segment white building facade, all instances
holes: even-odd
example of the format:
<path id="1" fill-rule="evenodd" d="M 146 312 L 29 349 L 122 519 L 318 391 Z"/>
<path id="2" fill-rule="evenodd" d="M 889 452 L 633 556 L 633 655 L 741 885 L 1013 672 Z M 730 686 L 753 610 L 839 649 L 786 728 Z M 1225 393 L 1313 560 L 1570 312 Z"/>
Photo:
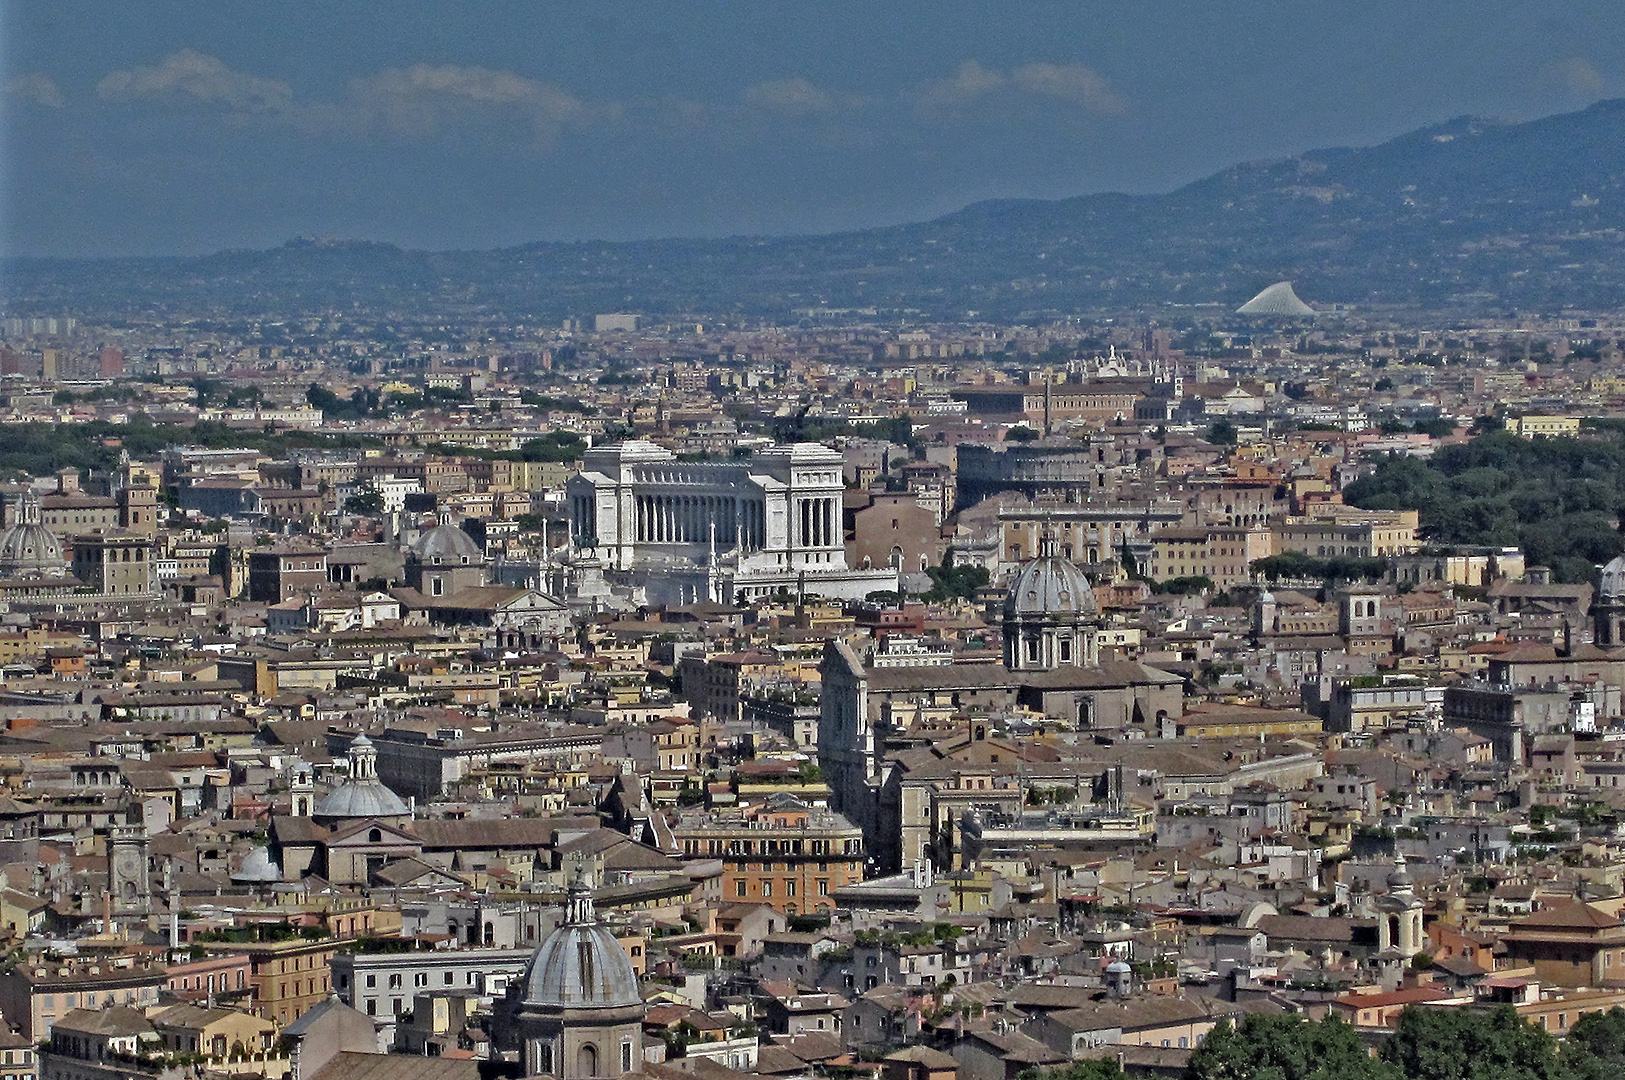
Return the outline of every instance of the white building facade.
<path id="1" fill-rule="evenodd" d="M 842 506 L 842 455 L 819 444 L 773 445 L 749 458 L 718 462 L 679 462 L 671 452 L 649 442 L 632 441 L 590 450 L 584 455 L 582 472 L 568 482 L 567 493 L 574 545 L 594 550 L 610 579 L 640 589 L 649 603 L 746 602 L 786 591 L 848 600 L 899 588 L 896 569 L 854 570 L 847 565 Z"/>

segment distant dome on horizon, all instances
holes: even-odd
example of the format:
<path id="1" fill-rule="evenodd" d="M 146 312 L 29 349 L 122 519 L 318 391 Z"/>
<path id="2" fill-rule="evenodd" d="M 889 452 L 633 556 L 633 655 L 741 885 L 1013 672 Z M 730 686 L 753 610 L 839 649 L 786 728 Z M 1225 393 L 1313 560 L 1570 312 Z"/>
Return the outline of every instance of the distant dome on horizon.
<path id="1" fill-rule="evenodd" d="M 1267 287 L 1238 309 L 1236 313 L 1242 315 L 1262 315 L 1300 317 L 1313 317 L 1316 311 L 1295 294 L 1290 281 L 1281 281 Z"/>

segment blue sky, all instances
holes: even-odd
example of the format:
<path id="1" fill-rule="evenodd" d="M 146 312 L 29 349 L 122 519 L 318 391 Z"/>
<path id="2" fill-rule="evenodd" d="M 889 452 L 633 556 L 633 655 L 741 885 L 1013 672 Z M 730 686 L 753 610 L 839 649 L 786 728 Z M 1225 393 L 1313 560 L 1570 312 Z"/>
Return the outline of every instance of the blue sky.
<path id="1" fill-rule="evenodd" d="M 36 255 L 158 254 L 273 246 L 301 234 L 382 240 L 411 247 L 482 248 L 539 240 L 823 232 L 929 218 L 981 199 L 1167 190 L 1230 164 L 1324 146 L 1368 144 L 1464 113 L 1526 119 L 1625 94 L 1625 4 L 1462 2 L 1053 3 L 934 0 L 575 2 L 221 2 L 0 0 L 0 251 Z"/>

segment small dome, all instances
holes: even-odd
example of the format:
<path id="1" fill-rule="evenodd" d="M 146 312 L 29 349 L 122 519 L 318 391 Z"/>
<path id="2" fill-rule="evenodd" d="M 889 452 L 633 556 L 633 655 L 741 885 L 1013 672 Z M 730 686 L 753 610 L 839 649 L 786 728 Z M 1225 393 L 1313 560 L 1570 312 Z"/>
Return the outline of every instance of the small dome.
<path id="1" fill-rule="evenodd" d="M 597 922 L 590 895 L 584 883 L 579 880 L 571 887 L 565 922 L 543 940 L 532 957 L 523 976 L 523 1005 L 553 1009 L 602 1009 L 640 1007 L 644 1004 L 637 975 L 630 959 L 609 928 Z"/>
<path id="2" fill-rule="evenodd" d="M 1039 557 L 1023 564 L 1013 577 L 1004 601 L 1004 614 L 1007 619 L 1024 618 L 1081 619 L 1098 617 L 1098 610 L 1090 581 L 1075 564 L 1059 555 L 1055 541 L 1046 537 L 1041 544 Z"/>
<path id="3" fill-rule="evenodd" d="M 483 563 L 484 556 L 478 544 L 461 528 L 446 520 L 422 534 L 412 546 L 412 554 L 422 563 L 432 565 L 457 565 Z"/>
<path id="4" fill-rule="evenodd" d="M 370 781 L 347 781 L 324 797 L 314 809 L 313 818 L 358 818 L 407 816 L 411 811 L 400 797 L 380 781 L 375 779 Z"/>
<path id="5" fill-rule="evenodd" d="M 351 742 L 348 754 L 351 768 L 349 778 L 322 799 L 312 812 L 314 818 L 406 817 L 412 812 L 400 797 L 377 778 L 376 769 L 377 752 L 365 734 L 358 734 Z"/>
<path id="6" fill-rule="evenodd" d="M 268 847 L 255 847 L 245 858 L 239 869 L 229 876 L 232 881 L 238 883 L 268 883 L 281 881 L 283 876 L 280 868 L 272 858 Z"/>
<path id="7" fill-rule="evenodd" d="M 7 529 L 0 537 L 0 574 L 11 576 L 52 571 L 61 572 L 65 565 L 61 543 L 49 529 L 39 523 L 20 523 Z"/>
<path id="8" fill-rule="evenodd" d="M 1618 602 L 1625 599 L 1625 555 L 1621 555 L 1608 562 L 1602 572 L 1597 596 L 1599 600 Z"/>
<path id="9" fill-rule="evenodd" d="M 1396 859 L 1395 870 L 1388 875 L 1387 882 L 1390 891 L 1398 891 L 1411 889 L 1413 882 L 1408 872 L 1404 855 L 1400 854 Z"/>

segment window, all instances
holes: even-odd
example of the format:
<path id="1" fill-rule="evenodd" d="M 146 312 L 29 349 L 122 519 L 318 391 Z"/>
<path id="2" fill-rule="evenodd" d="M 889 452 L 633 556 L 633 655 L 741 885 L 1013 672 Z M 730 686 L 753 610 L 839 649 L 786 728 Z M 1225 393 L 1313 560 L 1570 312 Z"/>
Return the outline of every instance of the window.
<path id="1" fill-rule="evenodd" d="M 772 882 L 768 880 L 763 880 L 761 884 L 762 894 L 764 898 L 773 896 L 772 886 Z"/>
<path id="2" fill-rule="evenodd" d="M 748 895 L 748 882 L 742 879 L 736 882 L 736 895 L 742 898 Z"/>
<path id="3" fill-rule="evenodd" d="M 785 895 L 789 897 L 794 897 L 796 894 L 796 881 L 787 879 L 784 884 L 785 886 Z"/>
<path id="4" fill-rule="evenodd" d="M 365 979 L 365 986 L 370 989 L 376 987 L 376 975 L 372 974 L 368 974 Z"/>

